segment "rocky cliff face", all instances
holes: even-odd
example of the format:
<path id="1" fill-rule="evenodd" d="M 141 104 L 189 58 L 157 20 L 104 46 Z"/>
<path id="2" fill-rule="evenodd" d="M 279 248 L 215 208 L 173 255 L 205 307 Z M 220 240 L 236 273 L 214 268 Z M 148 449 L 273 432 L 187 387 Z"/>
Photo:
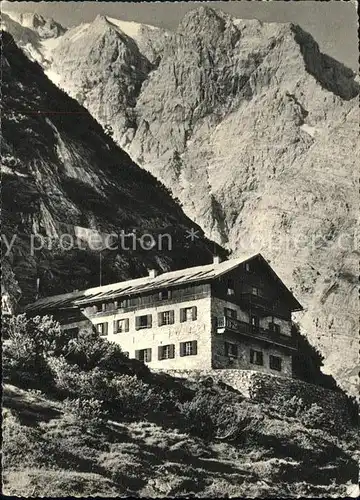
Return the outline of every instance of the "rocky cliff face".
<path id="1" fill-rule="evenodd" d="M 57 79 L 66 91 L 81 101 L 103 126 L 111 126 L 116 141 L 124 146 L 132 158 L 166 184 L 181 201 L 185 212 L 204 228 L 208 236 L 230 249 L 235 256 L 245 250 L 262 251 L 305 307 L 305 312 L 298 318 L 305 332 L 326 357 L 326 367 L 349 388 L 357 379 L 357 347 L 356 283 L 358 252 L 356 242 L 358 200 L 356 166 L 359 156 L 358 77 L 340 63 L 321 53 L 313 38 L 296 25 L 240 20 L 205 6 L 186 14 L 175 34 L 156 32 L 158 43 L 147 42 L 153 49 L 151 57 L 141 44 L 140 30 L 125 34 L 116 20 L 98 18 L 90 25 L 75 28 L 61 38 L 61 42 L 53 49 L 48 74 Z"/>
<path id="2" fill-rule="evenodd" d="M 75 236 L 90 230 L 98 234 L 135 231 L 138 238 L 147 233 L 153 235 L 156 245 L 150 250 L 132 238 L 116 251 L 106 250 L 102 252 L 102 284 L 146 274 L 147 268 L 170 269 L 210 262 L 214 245 L 205 239 L 198 239 L 192 243 L 186 236 L 189 228 L 200 229 L 187 218 L 164 186 L 147 172 L 136 165 L 125 152 L 121 150 L 82 106 L 51 83 L 42 71 L 39 65 L 28 60 L 6 32 L 3 39 L 2 166 L 2 232 L 6 238 L 3 248 L 5 289 L 17 300 L 20 286 L 23 301 L 32 300 L 36 293 L 37 278 L 40 278 L 40 293 L 46 295 L 99 283 L 99 253 L 97 244 L 81 246 Z M 172 239 L 164 238 L 160 247 L 158 234 L 169 234 Z M 35 241 L 31 252 L 31 235 L 37 235 Z"/>

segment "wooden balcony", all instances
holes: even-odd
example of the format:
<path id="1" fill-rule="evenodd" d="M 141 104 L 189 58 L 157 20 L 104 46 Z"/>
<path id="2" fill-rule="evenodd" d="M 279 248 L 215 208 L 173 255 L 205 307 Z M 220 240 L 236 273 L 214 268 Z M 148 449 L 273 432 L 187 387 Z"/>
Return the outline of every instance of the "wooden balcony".
<path id="1" fill-rule="evenodd" d="M 217 333 L 233 332 L 249 339 L 257 340 L 271 344 L 280 346 L 292 350 L 297 350 L 296 343 L 290 336 L 273 332 L 268 329 L 254 327 L 248 323 L 226 316 L 215 318 L 215 329 Z"/>
<path id="2" fill-rule="evenodd" d="M 251 293 L 241 293 L 239 297 L 239 301 L 246 307 L 252 306 L 250 307 L 262 309 L 268 311 L 273 311 L 274 307 L 272 303 L 268 298 L 264 296 Z"/>

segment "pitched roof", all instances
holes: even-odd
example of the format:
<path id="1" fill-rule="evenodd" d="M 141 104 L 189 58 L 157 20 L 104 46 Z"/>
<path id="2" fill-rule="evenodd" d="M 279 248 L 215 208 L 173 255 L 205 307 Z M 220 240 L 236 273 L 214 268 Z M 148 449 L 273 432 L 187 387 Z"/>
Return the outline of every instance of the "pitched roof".
<path id="1" fill-rule="evenodd" d="M 155 277 L 148 276 L 91 288 L 84 290 L 43 298 L 25 307 L 25 312 L 73 307 L 84 305 L 90 302 L 94 302 L 113 299 L 117 297 L 139 294 L 153 290 L 178 286 L 193 283 L 208 281 L 218 277 L 234 269 L 245 262 L 259 256 L 270 267 L 260 254 L 253 254 L 234 259 L 228 260 L 218 263 L 213 263 L 201 266 L 192 267 L 163 273 Z M 291 293 L 274 273 L 274 275 L 282 284 L 291 295 Z"/>

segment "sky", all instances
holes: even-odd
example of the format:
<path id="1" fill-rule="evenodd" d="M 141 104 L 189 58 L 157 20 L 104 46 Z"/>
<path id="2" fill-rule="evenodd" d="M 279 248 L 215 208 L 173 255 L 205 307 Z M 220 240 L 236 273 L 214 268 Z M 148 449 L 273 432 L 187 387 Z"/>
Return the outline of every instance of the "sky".
<path id="1" fill-rule="evenodd" d="M 99 14 L 107 15 L 124 20 L 150 24 L 171 30 L 175 30 L 180 21 L 187 12 L 205 3 L 215 8 L 220 9 L 240 18 L 274 22 L 292 22 L 298 24 L 312 35 L 318 43 L 321 50 L 358 72 L 358 55 L 357 16 L 355 2 L 347 2 L 334 0 L 325 2 L 319 1 L 296 1 L 286 2 L 281 0 L 267 2 L 240 0 L 227 2 L 146 2 L 142 3 L 120 2 L 71 2 L 67 1 L 57 2 L 15 2 L 3 1 L 1 6 L 4 10 L 20 12 L 36 12 L 45 16 L 53 18 L 65 26 L 70 26 L 91 21 Z"/>

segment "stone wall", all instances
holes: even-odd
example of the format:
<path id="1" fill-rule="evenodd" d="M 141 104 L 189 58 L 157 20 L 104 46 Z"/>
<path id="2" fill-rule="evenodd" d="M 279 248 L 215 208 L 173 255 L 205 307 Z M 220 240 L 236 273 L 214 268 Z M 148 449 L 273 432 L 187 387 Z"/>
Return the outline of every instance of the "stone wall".
<path id="1" fill-rule="evenodd" d="M 346 398 L 343 393 L 337 392 L 304 382 L 298 379 L 287 378 L 263 373 L 253 370 L 224 369 L 212 370 L 169 370 L 166 372 L 175 377 L 194 379 L 196 380 L 208 377 L 212 377 L 215 382 L 222 382 L 230 386 L 238 391 L 245 397 L 274 406 L 283 404 L 284 399 L 289 401 L 292 397 L 301 398 L 305 407 L 309 407 L 315 403 L 322 408 L 330 420 L 334 422 L 344 423 L 349 422 L 350 416 L 347 407 Z"/>

